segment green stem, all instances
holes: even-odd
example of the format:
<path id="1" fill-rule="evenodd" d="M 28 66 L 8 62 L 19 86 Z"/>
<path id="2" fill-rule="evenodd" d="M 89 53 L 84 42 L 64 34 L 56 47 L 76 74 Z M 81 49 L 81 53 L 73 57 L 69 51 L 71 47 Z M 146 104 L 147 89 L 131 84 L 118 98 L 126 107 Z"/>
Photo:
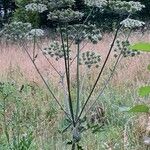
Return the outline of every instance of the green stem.
<path id="1" fill-rule="evenodd" d="M 76 144 L 74 143 L 73 142 L 71 150 L 75 150 Z"/>
<path id="2" fill-rule="evenodd" d="M 69 120 L 71 120 L 70 115 L 65 111 L 63 107 L 60 103 L 58 99 L 57 99 L 55 95 L 50 88 L 48 84 L 44 78 L 40 71 L 35 63 L 35 62 L 30 55 L 28 51 L 24 45 L 22 45 L 29 58 L 34 66 L 34 67 L 40 76 L 45 85 L 50 93 L 53 97 L 63 112 L 65 113 Z"/>
<path id="3" fill-rule="evenodd" d="M 8 129 L 6 121 L 6 99 L 9 95 L 9 94 L 4 97 L 3 106 L 3 115 L 4 119 L 3 117 L 4 121 L 4 132 L 7 140 L 8 146 L 9 144 L 9 149 L 12 150 L 9 137 Z"/>
<path id="4" fill-rule="evenodd" d="M 117 37 L 120 27 L 119 25 L 118 29 L 117 29 L 113 40 L 108 53 L 105 60 L 103 65 L 101 69 L 95 82 L 89 95 L 82 108 L 77 120 L 76 120 L 77 122 L 80 118 L 85 108 L 91 97 L 93 93 L 100 78 L 104 70 L 110 55 L 112 50 Z"/>
<path id="5" fill-rule="evenodd" d="M 62 31 L 61 26 L 59 26 L 60 28 L 60 32 L 62 45 L 64 54 L 65 68 L 66 76 L 68 91 L 68 99 L 70 112 L 72 120 L 73 125 L 75 128 L 75 124 L 74 115 L 73 108 L 71 95 L 70 80 L 70 78 L 69 80 L 70 75 L 68 75 L 68 66 L 66 52 L 65 48 L 63 35 Z"/>
<path id="6" fill-rule="evenodd" d="M 76 111 L 76 119 L 77 119 L 79 111 L 80 105 L 80 85 L 79 72 L 79 59 L 80 55 L 79 57 L 80 53 L 80 43 L 78 43 L 77 46 L 77 98 Z"/>

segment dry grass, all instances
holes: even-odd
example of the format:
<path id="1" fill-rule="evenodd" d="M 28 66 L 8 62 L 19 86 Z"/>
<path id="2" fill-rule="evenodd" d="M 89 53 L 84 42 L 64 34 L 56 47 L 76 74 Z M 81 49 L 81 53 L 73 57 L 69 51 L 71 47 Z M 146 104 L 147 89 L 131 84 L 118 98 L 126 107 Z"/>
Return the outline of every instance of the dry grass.
<path id="1" fill-rule="evenodd" d="M 1 52 L 0 57 L 0 72 L 1 80 L 7 79 L 11 77 L 15 80 L 18 80 L 23 81 L 23 79 L 40 83 L 42 81 L 37 73 L 23 48 L 17 45 L 12 45 L 14 44 L 9 45 L 1 44 L 0 47 Z M 124 59 L 122 61 L 118 67 L 117 72 L 112 82 L 116 85 L 128 84 L 132 84 L 131 80 L 132 81 L 133 81 L 140 84 L 149 79 L 149 74 L 146 70 L 147 65 L 150 64 L 149 54 L 141 54 L 141 55 L 134 58 L 130 58 Z M 47 80 L 55 79 L 56 80 L 58 76 L 49 64 L 45 59 L 39 49 L 37 49 L 38 56 L 36 60 L 36 63 L 42 73 L 46 79 Z M 90 50 L 96 51 L 101 54 L 102 58 L 103 61 L 105 57 L 110 46 L 113 36 L 112 34 L 105 34 L 103 40 L 96 45 L 87 44 L 84 48 L 83 51 Z M 150 41 L 150 36 L 148 32 L 143 35 L 138 32 L 131 35 L 130 41 L 134 42 L 145 41 Z M 50 58 L 50 61 L 54 64 L 58 71 L 63 72 L 64 72 L 64 66 L 63 61 L 58 61 L 57 63 L 54 59 Z M 50 42 L 48 39 L 43 41 L 39 44 L 41 48 L 46 47 L 49 43 Z M 113 53 L 108 64 L 108 66 L 110 66 L 114 60 Z M 34 46 L 31 44 L 28 45 L 28 49 L 31 53 Z M 75 64 L 75 62 L 73 66 L 72 64 L 72 73 L 75 74 L 74 70 Z M 95 77 L 96 70 L 94 70 L 94 74 L 92 69 L 92 73 Z M 73 46 L 73 49 L 75 49 L 75 46 Z M 13 74 L 13 77 L 10 76 Z M 122 36 L 119 37 L 122 38 Z"/>

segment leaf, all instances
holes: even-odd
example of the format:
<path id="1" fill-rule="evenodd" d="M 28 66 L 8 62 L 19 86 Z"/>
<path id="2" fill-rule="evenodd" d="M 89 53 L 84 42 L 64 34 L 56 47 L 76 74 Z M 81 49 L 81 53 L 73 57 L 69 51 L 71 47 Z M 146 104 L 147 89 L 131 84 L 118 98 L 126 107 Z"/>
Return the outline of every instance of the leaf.
<path id="1" fill-rule="evenodd" d="M 137 43 L 135 44 L 130 46 L 131 49 L 133 50 L 137 50 L 145 52 L 150 52 L 150 43 L 140 42 L 141 43 Z"/>
<path id="2" fill-rule="evenodd" d="M 141 112 L 148 113 L 149 111 L 149 107 L 146 105 L 137 105 L 133 107 L 127 112 Z"/>
<path id="3" fill-rule="evenodd" d="M 138 95 L 142 97 L 149 96 L 150 92 L 150 86 L 144 86 L 140 88 L 138 92 L 140 94 Z"/>
<path id="4" fill-rule="evenodd" d="M 147 68 L 150 72 L 150 63 L 147 67 Z"/>

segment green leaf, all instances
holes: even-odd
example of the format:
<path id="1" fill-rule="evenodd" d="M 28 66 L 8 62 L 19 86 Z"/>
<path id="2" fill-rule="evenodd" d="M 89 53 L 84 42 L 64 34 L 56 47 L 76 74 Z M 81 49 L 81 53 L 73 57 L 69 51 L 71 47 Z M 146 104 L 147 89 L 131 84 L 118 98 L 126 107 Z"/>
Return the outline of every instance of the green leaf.
<path id="1" fill-rule="evenodd" d="M 144 86 L 140 88 L 138 92 L 140 94 L 138 95 L 142 97 L 149 96 L 150 92 L 150 86 Z"/>
<path id="2" fill-rule="evenodd" d="M 147 67 L 147 68 L 150 72 L 150 63 Z"/>
<path id="3" fill-rule="evenodd" d="M 146 105 L 137 105 L 133 107 L 127 112 L 141 112 L 148 113 L 149 111 L 149 107 Z"/>
<path id="4" fill-rule="evenodd" d="M 137 43 L 135 44 L 130 46 L 130 49 L 135 50 L 143 51 L 146 52 L 150 52 L 150 43 L 140 42 L 141 43 Z"/>

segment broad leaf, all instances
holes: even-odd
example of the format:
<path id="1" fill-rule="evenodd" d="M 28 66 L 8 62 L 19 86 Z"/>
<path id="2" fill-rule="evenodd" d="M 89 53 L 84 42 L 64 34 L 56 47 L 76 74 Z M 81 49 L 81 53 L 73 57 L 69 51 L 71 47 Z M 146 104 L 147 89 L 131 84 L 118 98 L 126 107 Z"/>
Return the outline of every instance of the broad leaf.
<path id="1" fill-rule="evenodd" d="M 146 52 L 150 52 L 150 43 L 139 42 L 141 43 L 137 43 L 135 44 L 130 46 L 130 49 L 135 50 L 143 51 Z"/>
<path id="2" fill-rule="evenodd" d="M 138 92 L 141 97 L 149 96 L 150 92 L 150 86 L 144 86 L 140 88 Z"/>
<path id="3" fill-rule="evenodd" d="M 149 111 L 149 107 L 146 105 L 137 105 L 133 107 L 127 112 L 141 112 L 148 113 Z"/>

